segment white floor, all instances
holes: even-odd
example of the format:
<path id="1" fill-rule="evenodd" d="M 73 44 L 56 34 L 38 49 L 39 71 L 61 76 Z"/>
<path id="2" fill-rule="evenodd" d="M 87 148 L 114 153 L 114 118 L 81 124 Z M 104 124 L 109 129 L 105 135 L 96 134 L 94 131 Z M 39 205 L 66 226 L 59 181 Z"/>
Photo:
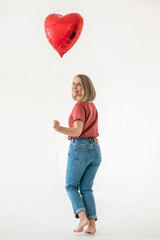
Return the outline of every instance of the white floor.
<path id="1" fill-rule="evenodd" d="M 100 225 L 98 227 L 98 231 L 95 235 L 91 235 L 83 233 L 74 233 L 72 230 L 73 227 L 68 223 L 67 222 L 66 226 L 59 226 L 59 228 L 58 228 L 53 225 L 40 225 L 36 224 L 30 225 L 15 225 L 2 227 L 0 230 L 0 239 L 3 240 L 47 240 L 54 239 L 59 240 L 66 239 L 64 240 L 81 239 L 90 239 L 92 238 L 98 240 L 107 240 L 105 239 L 112 240 L 122 240 L 120 239 L 126 240 L 124 239 L 133 240 L 144 240 L 159 240 L 160 236 L 152 234 L 147 234 L 148 230 L 148 228 L 146 233 L 145 229 L 140 229 L 142 230 L 141 232 L 137 231 L 131 233 L 127 232 L 126 231 L 126 234 L 124 228 L 123 231 L 119 232 L 119 233 L 110 229 L 105 224 L 104 226 Z"/>
<path id="2" fill-rule="evenodd" d="M 126 213 L 121 205 L 116 208 L 114 204 L 114 212 L 112 206 L 104 202 L 104 203 L 97 201 L 97 207 L 99 220 L 96 223 L 97 229 L 97 233 L 93 235 L 82 233 L 74 233 L 73 230 L 78 224 L 79 220 L 74 218 L 71 207 L 65 198 L 64 204 L 60 208 L 60 201 L 57 205 L 58 202 L 54 203 L 51 208 L 48 205 L 45 210 L 45 208 L 37 210 L 38 209 L 32 210 L 32 213 L 28 211 L 28 215 L 25 211 L 25 216 L 21 215 L 17 212 L 12 218 L 4 219 L 4 223 L 1 222 L 0 227 L 0 240 L 52 240 L 50 239 L 59 240 L 93 239 L 100 240 L 160 240 L 160 235 L 159 222 L 154 220 L 152 216 L 145 217 L 138 213 L 131 212 L 129 209 Z M 55 207 L 59 205 L 59 209 Z M 12 220 L 15 219 L 15 222 Z"/>

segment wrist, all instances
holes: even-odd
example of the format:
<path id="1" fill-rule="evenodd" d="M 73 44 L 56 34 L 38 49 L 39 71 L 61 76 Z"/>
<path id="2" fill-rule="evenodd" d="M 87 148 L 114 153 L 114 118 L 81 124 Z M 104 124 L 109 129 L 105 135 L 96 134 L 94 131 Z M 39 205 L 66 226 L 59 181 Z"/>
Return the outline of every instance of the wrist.
<path id="1" fill-rule="evenodd" d="M 56 130 L 59 132 L 60 132 L 61 126 L 58 126 L 60 127 Z"/>

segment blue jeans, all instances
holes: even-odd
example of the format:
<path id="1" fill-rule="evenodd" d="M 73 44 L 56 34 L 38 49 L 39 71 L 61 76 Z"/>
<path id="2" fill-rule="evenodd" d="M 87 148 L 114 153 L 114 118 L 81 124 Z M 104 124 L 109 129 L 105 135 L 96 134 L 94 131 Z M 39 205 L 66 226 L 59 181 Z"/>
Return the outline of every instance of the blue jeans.
<path id="1" fill-rule="evenodd" d="M 101 162 L 101 152 L 100 147 L 98 142 L 94 142 L 92 138 L 72 138 L 70 141 L 70 145 L 68 153 L 68 158 L 66 174 L 66 183 L 65 187 L 68 195 L 72 204 L 73 211 L 76 218 L 79 218 L 78 212 L 85 211 L 88 219 L 93 219 L 97 220 L 95 201 L 92 188 L 94 179 Z"/>

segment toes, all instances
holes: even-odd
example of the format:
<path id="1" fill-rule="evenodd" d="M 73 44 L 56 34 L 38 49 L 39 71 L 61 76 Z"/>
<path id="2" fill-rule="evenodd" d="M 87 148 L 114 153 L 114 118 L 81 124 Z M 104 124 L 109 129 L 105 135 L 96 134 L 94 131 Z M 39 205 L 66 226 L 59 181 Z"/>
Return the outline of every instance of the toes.
<path id="1" fill-rule="evenodd" d="M 78 229 L 74 229 L 74 232 L 82 232 L 83 230 L 83 228 L 81 227 L 76 228 Z"/>

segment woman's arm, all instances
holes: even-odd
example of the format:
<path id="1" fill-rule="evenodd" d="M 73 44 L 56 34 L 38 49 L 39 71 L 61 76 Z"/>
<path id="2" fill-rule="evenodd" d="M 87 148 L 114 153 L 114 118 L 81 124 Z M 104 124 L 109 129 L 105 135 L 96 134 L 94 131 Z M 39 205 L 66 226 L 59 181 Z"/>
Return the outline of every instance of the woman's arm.
<path id="1" fill-rule="evenodd" d="M 75 120 L 74 123 L 74 128 L 68 128 L 60 126 L 60 122 L 56 120 L 54 120 L 53 123 L 53 128 L 57 131 L 61 133 L 72 137 L 75 136 L 80 136 L 82 132 L 84 124 L 85 123 L 81 120 Z"/>

